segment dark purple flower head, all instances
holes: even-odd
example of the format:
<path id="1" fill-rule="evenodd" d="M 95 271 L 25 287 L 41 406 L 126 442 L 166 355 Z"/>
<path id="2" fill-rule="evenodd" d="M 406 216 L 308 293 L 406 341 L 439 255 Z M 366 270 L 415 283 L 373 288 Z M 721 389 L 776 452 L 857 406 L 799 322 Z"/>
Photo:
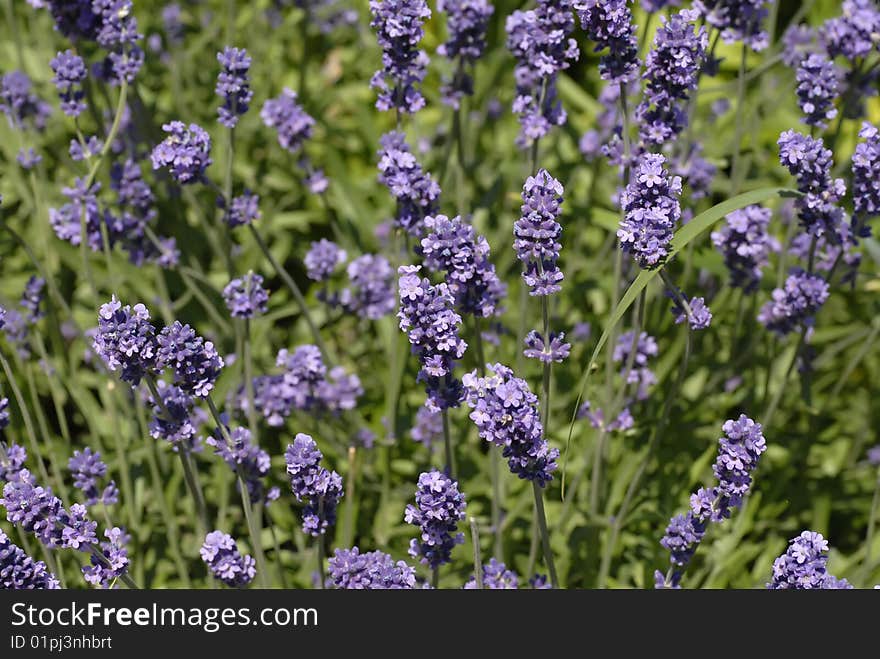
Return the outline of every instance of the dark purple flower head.
<path id="1" fill-rule="evenodd" d="M 518 578 L 515 572 L 508 569 L 504 563 L 497 560 L 493 556 L 487 564 L 482 565 L 483 577 L 483 589 L 518 589 Z M 464 589 L 477 589 L 476 577 L 472 575 L 468 581 L 464 584 Z"/>
<path id="2" fill-rule="evenodd" d="M 616 83 L 626 83 L 637 76 L 640 64 L 638 57 L 638 44 L 632 19 L 632 14 L 626 0 L 575 0 L 574 7 L 578 14 L 582 28 L 586 31 L 588 38 L 596 44 L 595 51 L 606 51 L 600 59 L 599 69 L 601 78 Z"/>
<path id="3" fill-rule="evenodd" d="M 880 34 L 880 10 L 874 0 L 844 0 L 841 6 L 841 15 L 827 20 L 820 30 L 820 37 L 830 57 L 842 56 L 854 64 L 860 59 L 867 56 L 876 49 L 880 40 L 877 35 Z"/>
<path id="4" fill-rule="evenodd" d="M 105 505 L 110 505 L 116 503 L 118 499 L 118 490 L 112 480 L 102 492 L 99 488 L 99 481 L 106 476 L 107 466 L 101 459 L 101 454 L 87 447 L 82 451 L 75 451 L 67 464 L 74 478 L 74 487 L 82 491 L 86 498 L 87 505 L 95 505 L 100 502 Z"/>
<path id="5" fill-rule="evenodd" d="M 827 560 L 828 542 L 821 534 L 810 531 L 804 531 L 790 541 L 786 552 L 774 561 L 771 581 L 767 585 L 767 589 L 837 589 L 851 587 L 845 580 L 838 580 L 827 572 Z"/>
<path id="6" fill-rule="evenodd" d="M 230 313 L 233 317 L 244 318 L 252 318 L 266 313 L 269 295 L 267 290 L 262 286 L 263 282 L 262 276 L 250 272 L 243 277 L 234 279 L 223 289 L 223 298 Z"/>
<path id="7" fill-rule="evenodd" d="M 771 300 L 762 307 L 757 320 L 768 329 L 781 335 L 787 334 L 803 323 L 808 325 L 812 323 L 812 318 L 829 297 L 829 285 L 822 277 L 811 275 L 801 270 L 794 270 L 787 278 L 783 287 L 774 289 Z"/>
<path id="8" fill-rule="evenodd" d="M 864 122 L 858 135 L 863 139 L 856 146 L 852 159 L 852 191 L 855 220 L 857 229 L 855 233 L 857 237 L 863 237 L 869 234 L 867 220 L 880 214 L 880 133 L 874 125 Z"/>
<path id="9" fill-rule="evenodd" d="M 136 304 L 133 308 L 128 305 L 123 306 L 113 295 L 110 302 L 103 304 L 99 311 L 98 327 L 92 346 L 110 371 L 119 371 L 122 380 L 136 387 L 145 375 L 151 375 L 156 372 L 158 347 L 154 327 L 151 323 L 149 312 L 143 304 Z"/>
<path id="10" fill-rule="evenodd" d="M 258 446 L 252 442 L 250 431 L 245 428 L 238 427 L 229 429 L 227 426 L 225 435 L 219 428 L 215 428 L 213 434 L 206 439 L 205 443 L 214 449 L 214 453 L 223 459 L 236 475 L 241 477 L 247 487 L 249 498 L 252 503 L 258 503 L 265 499 L 266 490 L 264 480 L 271 467 L 270 456 Z M 226 435 L 230 438 L 227 442 Z"/>
<path id="11" fill-rule="evenodd" d="M 678 324 L 688 322 L 690 329 L 695 331 L 706 329 L 711 325 L 712 314 L 703 297 L 698 297 L 688 298 L 683 292 L 679 291 L 681 298 L 687 301 L 687 308 L 677 298 L 671 311 L 675 317 L 675 323 Z"/>
<path id="12" fill-rule="evenodd" d="M 425 173 L 406 143 L 404 133 L 393 131 L 380 137 L 379 165 L 379 182 L 387 187 L 397 203 L 395 224 L 414 236 L 420 236 L 423 232 L 422 224 L 425 217 L 435 215 L 438 208 L 439 186 L 429 173 Z"/>
<path id="13" fill-rule="evenodd" d="M 545 437 L 538 410 L 538 399 L 531 391 L 525 381 L 514 376 L 512 369 L 501 364 L 488 364 L 487 368 L 491 374 L 484 377 L 478 377 L 475 371 L 463 377 L 467 403 L 472 410 L 469 416 L 476 425 L 481 438 L 494 444 L 502 449 L 502 455 L 507 458 L 510 470 L 520 478 L 536 482 L 543 488 L 551 480 L 559 453 L 558 449 L 551 448 Z"/>
<path id="14" fill-rule="evenodd" d="M 297 93 L 288 88 L 284 88 L 281 94 L 277 97 L 266 101 L 263 106 L 260 115 L 265 125 L 276 130 L 278 142 L 283 148 L 292 153 L 297 153 L 301 150 L 304 143 L 312 136 L 312 132 L 315 122 L 313 118 L 306 113 L 297 101 Z"/>
<path id="15" fill-rule="evenodd" d="M 89 160 L 93 157 L 97 156 L 101 151 L 104 145 L 98 137 L 93 135 L 89 137 L 83 142 L 78 139 L 72 139 L 69 148 L 69 154 L 72 160 L 76 162 L 80 162 L 85 160 Z"/>
<path id="16" fill-rule="evenodd" d="M 241 555 L 234 540 L 229 534 L 216 530 L 208 533 L 200 550 L 200 556 L 208 566 L 214 576 L 229 587 L 241 588 L 248 585 L 254 578 L 256 574 L 256 563 L 250 555 Z"/>
<path id="17" fill-rule="evenodd" d="M 182 443 L 185 448 L 194 449 L 194 444 L 193 440 L 196 434 L 199 421 L 193 409 L 193 398 L 176 386 L 167 384 L 163 381 L 157 381 L 157 388 L 160 398 L 159 402 L 150 397 L 153 413 L 149 426 L 150 433 L 153 438 L 167 441 L 176 447 Z"/>
<path id="18" fill-rule="evenodd" d="M 723 256 L 726 265 L 730 273 L 730 282 L 732 286 L 743 289 L 747 293 L 755 292 L 762 277 L 762 270 L 769 262 L 769 254 L 780 251 L 780 245 L 777 239 L 767 232 L 772 213 L 770 209 L 754 204 L 727 214 L 725 226 L 711 234 L 713 243 Z"/>
<path id="19" fill-rule="evenodd" d="M 416 586 L 415 571 L 403 561 L 394 561 L 390 555 L 377 551 L 361 553 L 356 546 L 351 549 L 336 549 L 334 555 L 329 560 L 330 587 L 340 589 L 412 589 Z"/>
<path id="20" fill-rule="evenodd" d="M 550 332 L 549 337 L 549 342 L 545 341 L 543 335 L 535 330 L 531 330 L 523 341 L 526 347 L 524 354 L 527 358 L 540 360 L 543 363 L 562 362 L 569 356 L 571 345 L 565 342 L 565 334 L 561 332 Z"/>
<path id="21" fill-rule="evenodd" d="M 379 92 L 376 107 L 383 111 L 394 109 L 400 112 L 413 114 L 425 106 L 425 100 L 420 91 L 420 85 L 426 74 L 428 57 L 418 46 L 424 34 L 423 23 L 432 16 L 426 0 L 370 0 L 370 7 L 372 18 L 370 26 L 376 29 L 378 43 L 383 48 L 382 67 L 371 78 L 371 87 Z"/>
<path id="22" fill-rule="evenodd" d="M 7 443 L 0 442 L 0 473 L 0 482 L 6 483 L 16 481 L 19 479 L 27 459 L 27 452 L 23 447 L 14 443 L 5 444 Z M 0 401 L 0 407 L 6 415 L 8 426 L 8 413 L 3 402 L 4 400 L 8 406 L 8 399 L 2 398 Z"/>
<path id="23" fill-rule="evenodd" d="M 116 527 L 105 530 L 104 534 L 108 541 L 100 542 L 100 548 L 103 561 L 93 554 L 89 565 L 83 566 L 82 570 L 85 580 L 91 584 L 106 589 L 114 587 L 120 577 L 127 571 L 129 564 L 128 552 L 126 546 L 130 540 L 130 536 L 125 533 L 123 529 Z"/>
<path id="24" fill-rule="evenodd" d="M 157 338 L 156 362 L 159 370 L 169 367 L 174 370 L 174 383 L 185 393 L 201 398 L 208 397 L 224 365 L 224 363 L 211 341 L 206 341 L 201 337 L 188 325 L 175 321 L 173 324 L 162 329 Z"/>
<path id="25" fill-rule="evenodd" d="M 30 78 L 25 74 L 19 71 L 13 71 L 0 77 L 0 110 L 6 114 L 11 125 L 17 129 L 22 129 L 29 123 L 38 130 L 42 130 L 45 126 L 48 117 L 51 113 L 51 106 L 31 92 L 32 84 Z"/>
<path id="26" fill-rule="evenodd" d="M 462 319 L 454 310 L 454 299 L 446 283 L 432 285 L 428 279 L 419 276 L 421 266 L 400 266 L 399 271 L 399 294 L 400 306 L 398 314 L 400 329 L 405 332 L 412 347 L 412 352 L 418 356 L 421 366 L 418 379 L 425 383 L 427 393 L 433 404 L 440 408 L 457 407 L 461 399 L 461 385 L 452 375 L 455 362 L 464 355 L 467 345 L 459 336 Z"/>
<path id="27" fill-rule="evenodd" d="M 451 60 L 459 58 L 456 70 L 451 80 L 446 80 L 441 88 L 441 95 L 443 102 L 455 108 L 459 107 L 462 98 L 473 94 L 473 79 L 468 69 L 481 57 L 486 47 L 486 34 L 489 21 L 495 9 L 487 0 L 438 0 L 438 10 L 447 14 L 448 41 L 438 47 L 437 52 Z"/>
<path id="28" fill-rule="evenodd" d="M 291 488 L 298 501 L 306 503 L 303 513 L 303 532 L 318 537 L 326 533 L 327 529 L 335 523 L 337 505 L 343 494 L 342 480 L 338 473 L 329 471 L 320 465 L 323 456 L 312 438 L 299 432 L 286 450 L 285 457 Z"/>
<path id="29" fill-rule="evenodd" d="M 234 128 L 237 124 L 240 116 L 247 112 L 253 95 L 249 82 L 249 70 L 251 63 L 251 59 L 246 50 L 227 46 L 223 51 L 217 54 L 217 59 L 222 68 L 216 84 L 215 93 L 223 99 L 224 103 L 218 110 L 219 122 L 228 128 Z"/>
<path id="30" fill-rule="evenodd" d="M 681 216 L 681 210 L 678 198 L 681 193 L 681 179 L 677 176 L 670 177 L 664 167 L 665 157 L 659 154 L 646 153 L 637 162 L 635 171 L 621 198 L 625 215 L 617 232 L 623 250 L 631 254 L 638 265 L 645 269 L 654 269 L 663 265 L 668 256 L 674 231 Z"/>
<path id="31" fill-rule="evenodd" d="M 506 19 L 507 46 L 518 62 L 514 71 L 516 83 L 516 96 L 513 103 L 513 112 L 519 116 L 521 128 L 516 143 L 523 149 L 550 132 L 551 127 L 565 124 L 567 116 L 556 96 L 556 80 L 559 72 L 568 68 L 580 56 L 576 41 L 570 37 L 574 27 L 574 21 L 571 11 L 571 0 L 538 0 L 535 10 L 515 11 Z"/>
<path id="32" fill-rule="evenodd" d="M 44 562 L 35 560 L 29 556 L 9 539 L 4 532 L 0 529 L 0 590 L 16 590 L 59 589 L 60 585 L 58 579 L 47 568 Z"/>
<path id="33" fill-rule="evenodd" d="M 0 397 L 0 431 L 5 430 L 9 425 L 10 421 L 8 405 L 9 407 L 9 401 L 7 397 Z M 5 310 L 3 310 L 1 315 L 5 315 Z M 0 323 L 0 329 L 2 329 L 2 323 Z M 0 480 L 4 480 L 1 476 Z"/>
<path id="34" fill-rule="evenodd" d="M 564 190 L 562 184 L 542 168 L 535 176 L 529 176 L 524 184 L 522 194 L 521 217 L 514 225 L 514 247 L 520 260 L 524 265 L 523 279 L 530 288 L 530 295 L 537 296 L 551 295 L 561 290 L 560 283 L 564 276 L 557 264 L 561 247 L 560 240 L 562 229 L 559 219 Z"/>
<path id="35" fill-rule="evenodd" d="M 307 276 L 314 281 L 322 282 L 330 278 L 338 266 L 345 262 L 348 254 L 335 243 L 325 239 L 319 241 L 313 242 L 305 257 L 304 261 L 307 271 Z"/>
<path id="36" fill-rule="evenodd" d="M 174 121 L 161 126 L 168 136 L 154 148 L 151 154 L 152 165 L 154 170 L 166 168 L 174 179 L 181 184 L 186 184 L 203 181 L 206 168 L 213 162 L 210 157 L 211 145 L 211 139 L 207 132 L 195 124 L 190 124 L 188 130 L 183 122 Z"/>
<path id="37" fill-rule="evenodd" d="M 58 90 L 61 98 L 61 108 L 65 115 L 75 118 L 79 116 L 86 108 L 82 86 L 87 74 L 86 66 L 82 58 L 71 50 L 58 53 L 56 57 L 51 60 L 50 65 L 54 74 L 53 82 Z"/>
<path id="38" fill-rule="evenodd" d="M 231 202 L 229 211 L 226 215 L 227 224 L 232 228 L 244 225 L 249 225 L 261 218 L 261 213 L 259 207 L 259 196 L 246 189 L 242 195 L 234 197 Z"/>
<path id="39" fill-rule="evenodd" d="M 350 285 L 339 294 L 337 302 L 346 311 L 371 320 L 376 320 L 393 312 L 396 306 L 393 276 L 393 272 L 387 259 L 382 255 L 365 254 L 350 262 L 346 269 Z"/>
<path id="40" fill-rule="evenodd" d="M 478 317 L 488 317 L 501 314 L 500 302 L 506 294 L 506 287 L 497 277 L 494 266 L 489 259 L 489 245 L 484 237 L 476 234 L 473 227 L 457 215 L 451 219 L 444 215 L 425 218 L 426 237 L 421 240 L 421 249 L 427 269 L 437 272 L 445 272 L 445 280 L 456 300 L 457 307 L 464 313 L 472 314 Z"/>
<path id="41" fill-rule="evenodd" d="M 420 532 L 419 537 L 410 541 L 409 554 L 434 569 L 451 561 L 451 552 L 457 544 L 463 543 L 463 534 L 457 532 L 457 525 L 465 516 L 465 497 L 459 490 L 457 482 L 438 470 L 420 473 L 415 499 L 415 505 L 409 504 L 406 508 L 404 518 L 407 523 L 419 527 Z"/>
<path id="42" fill-rule="evenodd" d="M 657 147 L 675 138 L 686 126 L 688 119 L 686 104 L 692 91 L 696 88 L 699 73 L 705 58 L 708 41 L 705 27 L 696 28 L 697 13 L 689 10 L 674 14 L 668 18 L 661 17 L 662 26 L 656 32 L 653 46 L 646 57 L 646 70 L 642 77 L 646 80 L 644 99 L 636 109 L 635 116 L 638 121 L 641 141 L 648 148 Z"/>
<path id="43" fill-rule="evenodd" d="M 756 51 L 762 50 L 768 46 L 769 38 L 762 25 L 768 13 L 766 6 L 768 0 L 696 0 L 693 6 L 705 19 L 709 25 L 721 31 L 721 36 L 725 43 L 732 43 L 739 41 Z"/>
<path id="44" fill-rule="evenodd" d="M 837 116 L 838 112 L 833 105 L 839 94 L 840 70 L 825 56 L 818 53 L 812 53 L 799 62 L 796 75 L 798 103 L 804 115 L 802 121 L 808 125 L 823 129 L 827 126 L 827 122 Z"/>

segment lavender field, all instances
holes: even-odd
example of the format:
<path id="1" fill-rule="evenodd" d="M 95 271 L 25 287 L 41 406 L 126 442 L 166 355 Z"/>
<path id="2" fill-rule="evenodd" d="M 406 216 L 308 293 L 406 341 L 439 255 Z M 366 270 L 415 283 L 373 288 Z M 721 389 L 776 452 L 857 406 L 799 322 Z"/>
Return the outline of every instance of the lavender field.
<path id="1" fill-rule="evenodd" d="M 880 245 L 871 231 L 880 212 L 880 4 L 872 0 L 527 0 L 178 0 L 0 0 L 0 586 L 4 589 L 208 588 L 449 589 L 702 588 L 869 589 L 880 582 L 880 406 L 872 402 L 880 380 Z"/>

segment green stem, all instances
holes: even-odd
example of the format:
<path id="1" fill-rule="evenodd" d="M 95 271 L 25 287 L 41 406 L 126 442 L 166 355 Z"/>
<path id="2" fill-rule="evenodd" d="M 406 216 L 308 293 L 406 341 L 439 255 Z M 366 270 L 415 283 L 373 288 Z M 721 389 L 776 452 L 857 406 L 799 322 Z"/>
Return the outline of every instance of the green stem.
<path id="1" fill-rule="evenodd" d="M 243 340 L 243 354 L 245 394 L 247 402 L 249 430 L 253 441 L 255 445 L 259 445 L 257 431 L 258 425 L 255 404 L 255 395 L 253 383 L 253 363 L 251 342 L 250 319 L 245 318 L 243 323 L 244 325 Z"/>
<path id="2" fill-rule="evenodd" d="M 36 460 L 39 473 L 43 482 L 48 484 L 50 481 L 48 472 L 43 461 L 33 423 L 23 397 L 22 393 L 15 380 L 9 364 L 4 355 L 0 352 L 0 365 L 5 373 L 23 419 L 30 446 Z"/>
<path id="3" fill-rule="evenodd" d="M 478 526 L 476 520 L 470 516 L 469 521 L 471 533 L 473 551 L 474 573 L 477 589 L 481 590 L 484 589 L 483 574 L 483 570 L 481 560 L 481 552 Z"/>
<path id="4" fill-rule="evenodd" d="M 786 370 L 781 383 L 775 392 L 768 407 L 763 416 L 763 424 L 765 428 L 769 428 L 773 417 L 781 400 L 782 395 L 786 389 L 786 384 L 790 377 L 795 367 L 801 349 L 805 341 L 808 330 L 808 326 L 804 325 L 800 334 L 793 354 L 790 362 Z"/>
<path id="5" fill-rule="evenodd" d="M 53 444 L 48 441 L 51 437 L 36 387 L 32 366 L 29 362 L 26 366 L 19 363 L 18 367 L 25 372 L 27 384 L 38 428 L 44 445 L 47 451 L 54 486 L 56 491 L 63 500 L 67 501 L 68 499 L 61 468 L 56 458 Z M 37 455 L 42 461 L 42 456 Z"/>
<path id="6" fill-rule="evenodd" d="M 549 573 L 552 587 L 556 589 L 559 585 L 554 561 L 551 549 L 547 523 L 544 507 L 542 487 L 536 481 L 532 481 L 535 504 L 535 515 L 542 545 L 545 563 Z"/>
<path id="7" fill-rule="evenodd" d="M 354 534 L 354 509 L 357 479 L 357 448 L 354 446 L 349 446 L 348 451 L 348 467 L 347 476 L 345 484 L 346 489 L 345 494 L 345 521 L 343 527 L 342 544 L 345 548 L 352 546 Z"/>
<path id="8" fill-rule="evenodd" d="M 736 124 L 733 157 L 731 165 L 731 196 L 737 195 L 741 184 L 741 178 L 739 174 L 741 151 L 741 143 L 744 129 L 745 111 L 744 105 L 746 82 L 745 78 L 746 70 L 747 47 L 744 43 L 742 48 L 738 78 Z"/>
<path id="9" fill-rule="evenodd" d="M 871 556 L 877 517 L 880 510 L 880 470 L 878 470 L 875 488 L 872 500 L 866 536 L 865 547 L 865 556 L 861 576 L 863 582 L 867 580 L 873 567 Z"/>

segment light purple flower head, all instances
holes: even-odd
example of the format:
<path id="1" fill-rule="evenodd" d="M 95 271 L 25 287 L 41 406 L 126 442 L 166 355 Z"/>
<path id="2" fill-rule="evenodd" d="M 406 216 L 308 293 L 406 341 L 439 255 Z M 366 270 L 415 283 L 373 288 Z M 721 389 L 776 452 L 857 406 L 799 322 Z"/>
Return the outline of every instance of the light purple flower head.
<path id="1" fill-rule="evenodd" d="M 137 304 L 133 307 L 123 305 L 113 296 L 110 302 L 103 304 L 99 311 L 98 327 L 92 346 L 110 371 L 119 371 L 122 380 L 136 387 L 145 375 L 151 375 L 156 372 L 158 347 L 155 328 L 150 321 L 149 310 L 142 304 Z"/>
<path id="2" fill-rule="evenodd" d="M 102 492 L 99 488 L 99 481 L 106 477 L 107 467 L 101 459 L 101 454 L 87 447 L 82 451 L 75 450 L 68 463 L 68 467 L 74 477 L 74 487 L 82 491 L 86 498 L 87 505 L 95 505 L 100 502 L 104 505 L 112 505 L 118 501 L 118 490 L 112 480 Z"/>
<path id="3" fill-rule="evenodd" d="M 284 88 L 281 94 L 277 97 L 266 101 L 263 106 L 260 115 L 265 125 L 276 130 L 278 142 L 283 148 L 292 153 L 298 153 L 302 148 L 306 140 L 311 138 L 315 120 L 305 112 L 301 105 L 297 101 L 297 93 L 288 88 Z"/>
<path id="4" fill-rule="evenodd" d="M 58 53 L 51 61 L 50 66 L 54 74 L 53 82 L 58 90 L 61 98 L 61 108 L 65 115 L 75 118 L 85 111 L 87 106 L 83 99 L 85 95 L 82 89 L 82 83 L 87 75 L 86 67 L 82 58 L 71 50 Z"/>
<path id="5" fill-rule="evenodd" d="M 463 543 L 463 534 L 457 532 L 458 522 L 465 518 L 465 497 L 459 490 L 457 482 L 438 470 L 420 473 L 414 504 L 407 505 L 404 517 L 406 522 L 418 527 L 420 531 L 419 537 L 410 541 L 409 554 L 434 569 L 451 561 L 451 552 L 457 544 Z"/>
<path id="6" fill-rule="evenodd" d="M 223 289 L 223 297 L 230 314 L 234 317 L 249 319 L 266 313 L 269 296 L 268 291 L 262 286 L 263 282 L 262 276 L 250 272 L 243 277 L 234 279 Z"/>
<path id="7" fill-rule="evenodd" d="M 455 71 L 451 80 L 445 80 L 441 88 L 441 95 L 443 102 L 457 109 L 463 97 L 473 95 L 473 80 L 470 70 L 483 53 L 486 46 L 486 35 L 489 21 L 495 8 L 486 0 L 438 0 L 438 10 L 446 13 L 449 39 L 436 50 L 439 54 L 451 60 L 459 59 Z"/>
<path id="8" fill-rule="evenodd" d="M 223 51 L 217 54 L 217 59 L 222 68 L 216 84 L 215 93 L 223 99 L 224 103 L 218 110 L 219 122 L 228 128 L 234 128 L 237 124 L 240 116 L 247 112 L 254 93 L 250 88 L 249 73 L 251 59 L 246 50 L 227 46 Z"/>
<path id="9" fill-rule="evenodd" d="M 183 122 L 174 121 L 161 126 L 168 136 L 153 149 L 151 156 L 152 165 L 154 170 L 166 168 L 174 179 L 181 184 L 188 184 L 203 181 L 206 168 L 213 162 L 210 157 L 211 145 L 211 139 L 207 132 L 196 124 L 190 124 L 188 129 Z"/>
<path id="10" fill-rule="evenodd" d="M 582 28 L 586 31 L 588 38 L 596 44 L 595 51 L 606 51 L 600 59 L 599 71 L 602 79 L 615 83 L 625 83 L 637 76 L 640 64 L 638 57 L 638 44 L 630 10 L 627 0 L 575 0 L 574 7 L 578 14 Z"/>
<path id="11" fill-rule="evenodd" d="M 58 579 L 47 568 L 43 561 L 34 560 L 8 538 L 4 532 L 0 529 L 0 589 L 7 590 L 26 590 L 59 589 L 60 585 Z"/>
<path id="12" fill-rule="evenodd" d="M 250 555 L 241 555 L 234 540 L 229 534 L 216 530 L 208 533 L 200 550 L 200 556 L 208 566 L 212 574 L 227 586 L 240 588 L 248 585 L 254 578 L 256 574 L 256 563 Z"/>
<path id="13" fill-rule="evenodd" d="M 771 300 L 762 307 L 757 320 L 769 330 L 781 335 L 787 334 L 803 323 L 810 325 L 813 317 L 829 297 L 829 285 L 822 277 L 811 275 L 801 270 L 794 270 L 787 278 L 783 287 L 774 289 Z"/>
<path id="14" fill-rule="evenodd" d="M 786 552 L 775 560 L 772 569 L 772 579 L 767 585 L 767 589 L 847 589 L 853 587 L 844 580 L 839 580 L 827 572 L 827 563 L 828 541 L 818 532 L 804 531 L 790 541 Z"/>
<path id="15" fill-rule="evenodd" d="M 370 8 L 372 19 L 370 25 L 376 30 L 378 43 L 383 49 L 382 68 L 373 75 L 370 85 L 378 92 L 376 107 L 383 111 L 394 109 L 400 112 L 412 114 L 423 108 L 426 102 L 419 89 L 426 73 L 429 56 L 417 47 L 424 34 L 424 22 L 432 16 L 426 0 L 370 0 Z"/>
<path id="16" fill-rule="evenodd" d="M 307 276 L 314 281 L 321 282 L 330 278 L 338 266 L 345 262 L 348 254 L 335 243 L 325 239 L 319 241 L 313 242 L 305 257 L 304 261 L 307 271 Z"/>
<path id="17" fill-rule="evenodd" d="M 320 465 L 323 456 L 311 436 L 299 432 L 286 450 L 285 457 L 291 488 L 298 501 L 306 503 L 303 513 L 303 529 L 305 533 L 318 537 L 322 535 L 335 523 L 337 505 L 343 494 L 342 480 L 338 473 L 329 471 Z"/>
<path id="18" fill-rule="evenodd" d="M 379 551 L 361 553 L 357 546 L 350 549 L 336 549 L 334 555 L 329 560 L 330 587 L 340 589 L 361 589 L 365 590 L 398 589 L 412 589 L 416 586 L 415 571 L 403 561 L 394 561 L 391 556 Z"/>
<path id="19" fill-rule="evenodd" d="M 762 270 L 769 262 L 769 255 L 780 250 L 779 241 L 767 232 L 772 214 L 770 209 L 757 205 L 751 205 L 728 214 L 722 228 L 711 234 L 713 243 L 723 256 L 725 264 L 730 272 L 730 282 L 732 286 L 743 289 L 747 293 L 755 292 L 762 277 Z"/>
<path id="20" fill-rule="evenodd" d="M 404 134 L 393 130 L 380 138 L 379 164 L 379 181 L 389 189 L 397 204 L 395 224 L 417 238 L 424 232 L 423 222 L 425 217 L 435 215 L 438 208 L 440 192 L 439 185 L 430 174 L 424 171 L 406 143 Z"/>
<path id="21" fill-rule="evenodd" d="M 822 129 L 826 127 L 828 122 L 836 117 L 838 113 L 834 103 L 838 96 L 841 73 L 837 66 L 824 55 L 817 53 L 812 53 L 799 62 L 796 74 L 798 103 L 804 115 L 802 121 L 807 124 Z"/>
<path id="22" fill-rule="evenodd" d="M 32 93 L 32 84 L 30 78 L 21 71 L 13 71 L 0 77 L 0 111 L 6 114 L 11 126 L 20 130 L 29 125 L 38 130 L 43 129 L 52 110 L 50 105 Z"/>
<path id="23" fill-rule="evenodd" d="M 561 248 L 560 242 L 562 227 L 558 220 L 560 215 L 564 189 L 561 183 L 550 175 L 547 170 L 541 168 L 535 176 L 529 176 L 524 184 L 522 193 L 521 218 L 514 224 L 514 247 L 520 260 L 524 265 L 523 279 L 530 288 L 530 296 L 545 296 L 561 291 L 560 283 L 564 276 L 557 264 Z"/>
<path id="24" fill-rule="evenodd" d="M 176 321 L 173 324 L 162 329 L 157 338 L 156 362 L 160 370 L 169 367 L 174 371 L 174 382 L 183 392 L 196 397 L 203 398 L 209 395 L 224 365 L 223 361 L 211 341 L 206 341 L 189 326 Z"/>

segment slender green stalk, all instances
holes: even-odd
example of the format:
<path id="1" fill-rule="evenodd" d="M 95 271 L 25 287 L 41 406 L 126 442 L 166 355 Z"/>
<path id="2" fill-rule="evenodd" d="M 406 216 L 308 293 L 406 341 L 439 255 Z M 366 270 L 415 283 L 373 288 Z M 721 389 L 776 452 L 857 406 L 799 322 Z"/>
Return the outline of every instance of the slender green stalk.
<path id="1" fill-rule="evenodd" d="M 865 547 L 865 556 L 863 564 L 861 577 L 863 581 L 867 580 L 873 567 L 872 554 L 872 550 L 877 518 L 880 511 L 880 470 L 878 470 L 869 518 L 866 536 Z"/>
<path id="2" fill-rule="evenodd" d="M 549 573 L 552 587 L 555 589 L 559 587 L 555 565 L 551 548 L 543 499 L 543 492 L 541 487 L 536 481 L 532 481 L 535 504 L 535 515 L 542 545 L 545 563 Z"/>
<path id="3" fill-rule="evenodd" d="M 737 103 L 735 136 L 733 156 L 731 164 L 731 188 L 730 192 L 731 196 L 738 194 L 741 183 L 741 177 L 739 171 L 740 167 L 741 149 L 741 142 L 743 137 L 745 118 L 745 96 L 746 82 L 745 78 L 746 72 L 747 45 L 743 44 L 742 47 L 738 77 Z"/>
<path id="4" fill-rule="evenodd" d="M 247 403 L 247 413 L 249 428 L 252 439 L 256 445 L 259 445 L 257 430 L 258 430 L 255 401 L 255 395 L 253 383 L 253 362 L 251 342 L 250 319 L 245 318 L 243 322 L 244 327 L 243 336 L 243 365 L 244 374 L 245 392 Z"/>
<path id="5" fill-rule="evenodd" d="M 347 454 L 348 460 L 348 469 L 345 484 L 346 489 L 345 494 L 345 520 L 343 525 L 342 546 L 347 547 L 352 546 L 354 533 L 354 510 L 357 479 L 358 474 L 357 465 L 357 448 L 354 446 L 349 446 Z"/>
<path id="6" fill-rule="evenodd" d="M 786 389 L 786 385 L 796 365 L 802 347 L 805 342 L 808 326 L 804 325 L 797 341 L 793 355 L 784 375 L 780 385 L 775 392 L 768 407 L 763 416 L 762 420 L 764 427 L 769 427 L 775 413 L 781 400 L 782 395 Z M 771 365 L 768 364 L 768 370 Z"/>
<path id="7" fill-rule="evenodd" d="M 473 517 L 469 517 L 469 522 L 471 534 L 473 552 L 474 572 L 477 589 L 481 590 L 484 589 L 483 574 L 483 569 L 481 561 L 481 552 L 478 525 L 476 520 Z"/>
<path id="8" fill-rule="evenodd" d="M 27 384 L 30 395 L 32 405 L 41 437 L 43 446 L 46 448 L 52 477 L 52 483 L 62 500 L 68 500 L 67 492 L 63 477 L 63 472 L 55 455 L 54 446 L 50 441 L 51 436 L 36 386 L 32 364 L 23 365 L 19 362 L 18 366 L 25 372 Z"/>
<path id="9" fill-rule="evenodd" d="M 128 519 L 129 528 L 134 529 L 138 528 L 135 510 L 135 497 L 127 455 L 129 450 L 123 445 L 122 434 L 116 407 L 115 382 L 108 381 L 107 388 L 102 391 L 102 398 L 105 406 L 110 412 L 112 432 L 116 450 L 117 468 L 121 478 L 122 492 Z"/>
<path id="10" fill-rule="evenodd" d="M 434 567 L 432 571 L 431 585 L 435 589 L 439 589 L 439 568 Z"/>
<path id="11" fill-rule="evenodd" d="M 259 247 L 271 265 L 290 291 L 300 308 L 302 315 L 308 326 L 316 345 L 320 349 L 325 360 L 329 365 L 335 362 L 331 357 L 317 327 L 313 321 L 309 312 L 308 306 L 302 293 L 295 281 L 279 263 L 272 254 L 256 227 L 250 224 L 249 228 Z"/>

